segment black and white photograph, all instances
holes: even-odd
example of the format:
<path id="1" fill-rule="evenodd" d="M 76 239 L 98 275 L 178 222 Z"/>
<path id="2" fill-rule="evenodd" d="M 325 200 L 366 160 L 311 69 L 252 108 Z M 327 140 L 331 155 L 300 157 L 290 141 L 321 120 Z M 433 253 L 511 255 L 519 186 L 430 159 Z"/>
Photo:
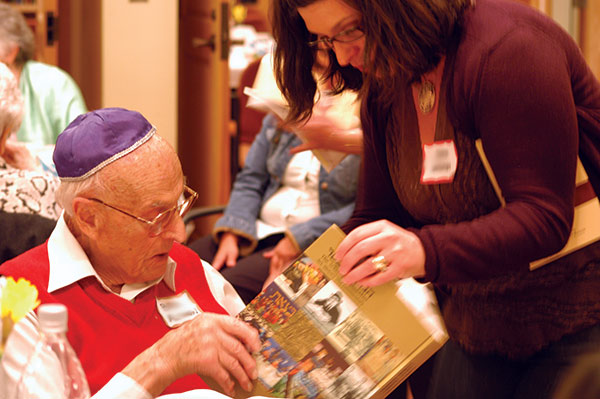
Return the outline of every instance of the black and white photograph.
<path id="1" fill-rule="evenodd" d="M 350 314 L 356 310 L 356 306 L 333 281 L 329 281 L 325 286 L 314 295 L 306 305 L 302 308 L 310 318 L 314 320 L 316 324 L 326 336 L 334 328 L 345 320 Z"/>

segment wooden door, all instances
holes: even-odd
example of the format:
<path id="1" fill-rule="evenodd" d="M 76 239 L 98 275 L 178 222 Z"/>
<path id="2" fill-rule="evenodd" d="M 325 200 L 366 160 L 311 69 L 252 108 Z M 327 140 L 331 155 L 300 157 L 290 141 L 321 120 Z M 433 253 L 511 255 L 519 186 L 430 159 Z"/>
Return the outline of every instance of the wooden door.
<path id="1" fill-rule="evenodd" d="M 580 36 L 579 41 L 584 55 L 597 79 L 600 79 L 600 0 L 593 0 L 583 1 L 581 0 L 577 2 L 581 8 L 580 19 Z"/>
<path id="2" fill-rule="evenodd" d="M 200 194 L 196 206 L 208 206 L 225 204 L 228 198 L 231 183 L 230 172 L 230 136 L 229 131 L 230 109 L 230 92 L 228 74 L 229 32 L 229 4 L 227 0 L 180 0 L 179 66 L 178 149 L 184 172 L 188 179 L 188 184 Z M 209 231 L 215 218 L 199 224 L 199 229 Z"/>

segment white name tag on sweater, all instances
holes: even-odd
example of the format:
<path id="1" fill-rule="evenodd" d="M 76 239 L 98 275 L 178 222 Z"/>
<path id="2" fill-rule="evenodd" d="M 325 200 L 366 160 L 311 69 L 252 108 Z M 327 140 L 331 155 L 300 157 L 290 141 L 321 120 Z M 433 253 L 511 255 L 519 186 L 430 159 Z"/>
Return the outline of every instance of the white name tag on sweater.
<path id="1" fill-rule="evenodd" d="M 457 151 L 453 140 L 446 140 L 442 141 L 438 141 L 428 144 L 423 144 L 423 159 L 421 180 L 421 184 L 440 184 L 452 182 L 457 168 Z"/>
<path id="2" fill-rule="evenodd" d="M 159 313 L 167 325 L 171 328 L 177 327 L 186 322 L 193 319 L 203 311 L 200 308 L 188 292 L 186 289 L 180 293 L 171 297 L 156 298 L 157 308 Z"/>

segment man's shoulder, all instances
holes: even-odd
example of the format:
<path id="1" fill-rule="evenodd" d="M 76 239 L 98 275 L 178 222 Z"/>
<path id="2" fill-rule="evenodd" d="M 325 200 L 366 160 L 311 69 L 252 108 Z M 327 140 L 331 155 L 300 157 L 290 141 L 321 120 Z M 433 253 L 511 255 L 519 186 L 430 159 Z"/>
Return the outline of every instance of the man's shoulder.
<path id="1" fill-rule="evenodd" d="M 28 280 L 38 287 L 47 287 L 49 263 L 48 257 L 47 242 L 33 248 L 14 258 L 0 265 L 0 275 L 11 276 L 16 279 L 22 277 Z"/>

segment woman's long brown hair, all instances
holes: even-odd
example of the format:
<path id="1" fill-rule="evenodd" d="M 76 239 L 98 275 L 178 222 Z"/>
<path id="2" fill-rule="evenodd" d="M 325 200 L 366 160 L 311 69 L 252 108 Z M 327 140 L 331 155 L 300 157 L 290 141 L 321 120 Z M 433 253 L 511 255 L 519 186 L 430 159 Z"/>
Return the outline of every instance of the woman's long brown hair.
<path id="1" fill-rule="evenodd" d="M 352 66 L 340 67 L 333 51 L 329 50 L 331 62 L 325 74 L 325 78 L 330 77 L 337 91 L 348 89 L 361 90 L 361 95 L 376 93 L 376 101 L 382 105 L 389 105 L 401 89 L 435 67 L 448 48 L 458 40 L 463 12 L 470 5 L 472 0 L 342 0 L 362 14 L 361 26 L 365 33 L 365 47 L 363 64 L 367 72 L 363 75 Z M 308 31 L 297 9 L 322 0 L 272 0 L 271 15 L 274 37 L 277 44 L 274 53 L 274 64 L 277 83 L 290 106 L 289 121 L 306 120 L 311 114 L 316 88 L 316 83 L 311 72 L 315 59 L 315 51 L 306 44 L 317 37 Z M 372 94 L 368 99 L 374 99 Z"/>

